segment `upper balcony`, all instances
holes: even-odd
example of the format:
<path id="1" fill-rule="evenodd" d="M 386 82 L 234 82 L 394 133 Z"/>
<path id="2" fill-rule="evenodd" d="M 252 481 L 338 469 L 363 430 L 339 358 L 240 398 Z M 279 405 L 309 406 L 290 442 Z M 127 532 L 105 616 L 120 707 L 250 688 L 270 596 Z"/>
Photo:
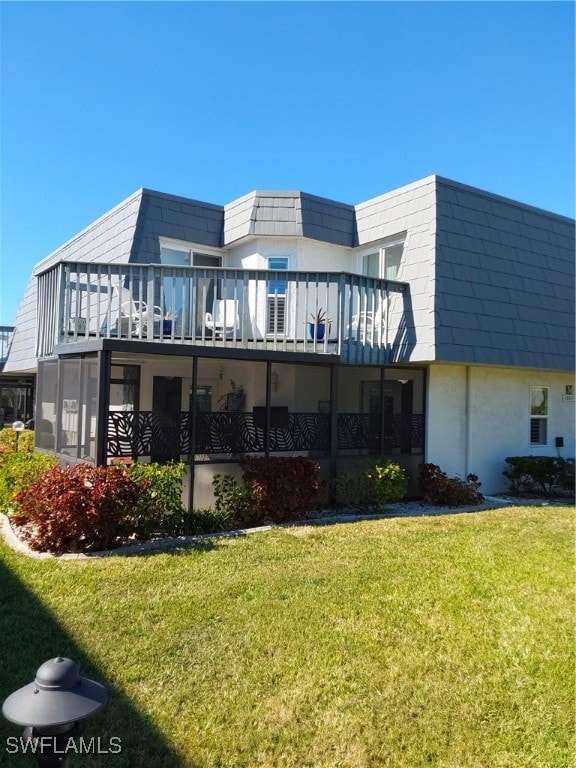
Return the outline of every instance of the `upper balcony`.
<path id="1" fill-rule="evenodd" d="M 108 339 L 217 348 L 334 355 L 347 363 L 383 365 L 391 360 L 391 350 L 403 341 L 401 337 L 411 325 L 407 320 L 409 301 L 408 284 L 341 272 L 326 272 L 189 267 L 152 264 L 115 264 L 60 262 L 38 275 L 38 321 L 36 354 L 40 357 L 49 357 L 57 346 L 82 342 Z"/>

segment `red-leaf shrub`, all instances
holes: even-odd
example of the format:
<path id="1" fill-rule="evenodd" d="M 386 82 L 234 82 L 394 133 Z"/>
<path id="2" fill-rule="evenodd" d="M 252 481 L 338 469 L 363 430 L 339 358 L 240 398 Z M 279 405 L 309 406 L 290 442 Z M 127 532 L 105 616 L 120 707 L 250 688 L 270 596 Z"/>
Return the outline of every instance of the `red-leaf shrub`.
<path id="1" fill-rule="evenodd" d="M 243 481 L 251 485 L 252 495 L 262 512 L 274 521 L 279 522 L 296 519 L 313 508 L 320 485 L 319 477 L 320 465 L 303 457 L 245 457 L 238 462 L 243 470 Z"/>
<path id="2" fill-rule="evenodd" d="M 480 503 L 484 497 L 478 490 L 481 484 L 475 474 L 469 474 L 465 480 L 455 477 L 450 479 L 438 466 L 430 463 L 420 465 L 420 479 L 421 489 L 426 500 L 439 505 L 454 506 Z"/>
<path id="3" fill-rule="evenodd" d="M 118 537 L 128 533 L 122 525 L 136 505 L 143 486 L 131 479 L 124 466 L 96 467 L 87 463 L 64 468 L 57 466 L 46 472 L 27 489 L 16 494 L 17 511 L 11 518 L 12 522 L 23 527 L 21 535 L 33 549 L 58 553 L 76 551 L 94 551 L 115 547 L 118 543 Z"/>

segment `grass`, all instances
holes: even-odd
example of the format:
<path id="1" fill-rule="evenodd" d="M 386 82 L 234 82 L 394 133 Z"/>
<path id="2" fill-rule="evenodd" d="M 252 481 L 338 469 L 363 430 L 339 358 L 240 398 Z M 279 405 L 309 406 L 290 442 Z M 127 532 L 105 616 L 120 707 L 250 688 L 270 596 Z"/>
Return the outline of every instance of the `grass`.
<path id="1" fill-rule="evenodd" d="M 122 753 L 71 757 L 70 765 L 161 768 L 378 768 L 569 768 L 574 758 L 574 508 L 564 507 L 518 507 L 473 514 L 290 528 L 208 543 L 186 551 L 87 561 L 33 561 L 0 545 L 0 638 L 0 698 L 29 681 L 43 660 L 62 653 L 80 661 L 84 673 L 105 683 L 112 693 L 108 705 L 86 722 L 87 735 L 122 737 Z M 5 738 L 21 732 L 4 721 L 0 725 L 0 765 L 29 766 L 32 758 L 6 755 Z"/>

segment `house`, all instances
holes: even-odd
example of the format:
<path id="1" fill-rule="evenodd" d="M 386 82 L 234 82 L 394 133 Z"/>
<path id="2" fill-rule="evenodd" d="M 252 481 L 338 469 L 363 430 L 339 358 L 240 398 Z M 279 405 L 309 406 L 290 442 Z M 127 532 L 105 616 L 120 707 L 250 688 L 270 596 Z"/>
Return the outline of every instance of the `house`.
<path id="1" fill-rule="evenodd" d="M 211 502 L 211 479 L 216 472 L 236 472 L 239 454 L 312 456 L 329 478 L 361 457 L 391 457 L 405 467 L 410 477 L 409 493 L 417 494 L 417 467 L 423 460 L 435 463 L 451 474 L 477 473 L 487 494 L 503 489 L 504 457 L 529 454 L 574 456 L 574 221 L 434 175 L 363 203 L 351 205 L 294 191 L 255 191 L 223 207 L 141 188 L 36 266 L 19 308 L 3 376 L 36 376 L 36 448 L 56 452 L 63 462 L 182 459 L 189 464 L 188 501 L 198 508 Z"/>
<path id="2" fill-rule="evenodd" d="M 0 429 L 6 425 L 12 424 L 16 421 L 26 421 L 32 418 L 33 412 L 33 406 L 34 376 L 13 374 L 4 376 L 3 371 L 15 328 L 11 326 L 0 326 Z"/>

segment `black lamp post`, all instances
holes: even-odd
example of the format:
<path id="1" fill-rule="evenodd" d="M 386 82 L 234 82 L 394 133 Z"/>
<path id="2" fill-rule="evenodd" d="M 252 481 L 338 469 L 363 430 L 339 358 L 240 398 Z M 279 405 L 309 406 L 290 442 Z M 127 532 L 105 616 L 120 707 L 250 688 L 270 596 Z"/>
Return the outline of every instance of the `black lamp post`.
<path id="1" fill-rule="evenodd" d="M 25 429 L 25 424 L 21 421 L 13 421 L 12 427 L 15 433 L 16 441 L 16 451 L 18 451 L 18 446 L 20 433 Z"/>
<path id="2" fill-rule="evenodd" d="M 23 739 L 33 746 L 29 750 L 35 754 L 37 768 L 63 768 L 68 765 L 67 753 L 72 740 L 81 733 L 81 721 L 101 708 L 107 700 L 107 691 L 101 684 L 80 676 L 78 665 L 69 658 L 58 657 L 45 662 L 37 671 L 35 681 L 9 695 L 2 707 L 3 716 L 11 722 L 25 727 Z"/>

